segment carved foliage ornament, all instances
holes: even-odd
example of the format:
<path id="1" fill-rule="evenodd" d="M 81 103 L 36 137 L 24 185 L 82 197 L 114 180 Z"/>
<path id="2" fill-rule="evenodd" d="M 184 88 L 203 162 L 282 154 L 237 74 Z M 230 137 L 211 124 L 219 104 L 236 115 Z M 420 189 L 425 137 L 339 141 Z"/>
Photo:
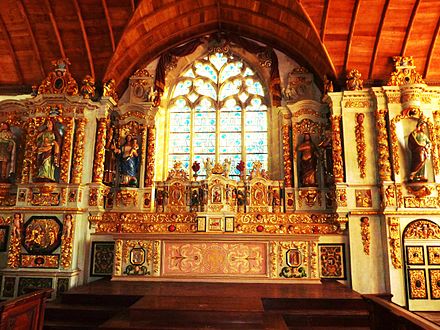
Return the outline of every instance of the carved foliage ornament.
<path id="1" fill-rule="evenodd" d="M 387 137 L 387 133 L 385 117 L 387 113 L 387 110 L 377 110 L 375 114 L 376 120 L 377 143 L 378 147 L 379 165 L 379 176 L 382 181 L 387 181 L 391 180 L 391 170 L 388 140 Z"/>
<path id="2" fill-rule="evenodd" d="M 346 89 L 350 91 L 355 91 L 364 89 L 363 88 L 363 81 L 361 78 L 361 74 L 357 69 L 353 69 L 347 73 L 346 78 Z"/>
<path id="3" fill-rule="evenodd" d="M 409 224 L 405 230 L 405 234 L 404 235 L 405 239 L 440 239 L 440 226 L 433 222 L 425 220 L 417 220 Z"/>
<path id="4" fill-rule="evenodd" d="M 333 166 L 334 182 L 343 182 L 344 178 L 344 174 L 342 153 L 341 130 L 340 125 L 341 127 L 341 116 L 336 116 L 334 114 L 331 118 L 332 132 L 332 150 Z"/>
<path id="5" fill-rule="evenodd" d="M 50 72 L 48 76 L 44 79 L 38 89 L 38 94 L 57 94 L 78 95 L 78 86 L 76 81 L 74 80 L 69 71 L 69 65 L 71 64 L 68 58 L 65 58 L 54 61 L 52 61 L 52 65 L 55 67 L 54 71 Z"/>
<path id="6" fill-rule="evenodd" d="M 366 175 L 366 150 L 364 122 L 365 115 L 362 113 L 356 113 L 356 122 L 355 131 L 356 141 L 357 157 L 358 167 L 360 171 L 360 177 L 365 179 Z"/>
<path id="7" fill-rule="evenodd" d="M 371 239 L 370 230 L 370 221 L 368 217 L 363 217 L 360 219 L 361 223 L 361 235 L 363 246 L 364 252 L 366 255 L 370 255 L 370 237 Z"/>
<path id="8" fill-rule="evenodd" d="M 388 218 L 389 239 L 390 253 L 392 263 L 395 269 L 399 269 L 402 268 L 401 244 L 400 242 L 401 238 L 400 233 L 400 223 L 398 218 Z"/>
<path id="9" fill-rule="evenodd" d="M 393 86 L 398 86 L 408 84 L 423 84 L 425 83 L 422 78 L 420 74 L 416 72 L 413 57 L 411 56 L 394 56 L 393 59 L 395 68 L 390 77 L 386 85 Z"/>
<path id="10" fill-rule="evenodd" d="M 287 187 L 291 187 L 292 185 L 292 169 L 291 154 L 290 133 L 290 126 L 288 125 L 283 125 L 282 131 L 283 137 L 282 135 L 283 141 L 283 149 L 284 171 L 284 178 L 285 186 Z"/>

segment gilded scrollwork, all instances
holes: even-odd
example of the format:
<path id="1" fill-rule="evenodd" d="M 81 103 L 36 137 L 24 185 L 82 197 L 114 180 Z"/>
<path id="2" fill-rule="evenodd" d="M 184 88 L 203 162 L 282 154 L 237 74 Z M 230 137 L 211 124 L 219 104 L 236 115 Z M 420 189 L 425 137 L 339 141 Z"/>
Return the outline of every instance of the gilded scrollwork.
<path id="1" fill-rule="evenodd" d="M 394 65 L 395 67 L 394 72 L 392 72 L 390 77 L 386 85 L 393 86 L 399 86 L 409 84 L 424 84 L 422 77 L 415 69 L 414 61 L 412 56 L 393 56 Z"/>
<path id="2" fill-rule="evenodd" d="M 366 147 L 365 138 L 364 119 L 365 115 L 362 113 L 356 113 L 356 117 L 355 136 L 356 138 L 357 160 L 361 178 L 366 178 Z"/>
<path id="3" fill-rule="evenodd" d="M 152 261 L 153 275 L 158 275 L 160 274 L 160 270 L 161 250 L 161 241 L 157 240 L 156 239 L 153 243 L 153 250 Z"/>
<path id="4" fill-rule="evenodd" d="M 146 168 L 145 185 L 147 187 L 152 186 L 154 178 L 155 155 L 155 142 L 156 136 L 154 127 L 149 127 L 147 131 L 147 145 L 148 143 L 147 152 L 147 159 Z"/>
<path id="5" fill-rule="evenodd" d="M 347 108 L 369 108 L 370 106 L 370 101 L 368 100 L 350 99 L 346 101 L 345 100 L 344 107 Z"/>
<path id="6" fill-rule="evenodd" d="M 107 118 L 101 118 L 98 122 L 98 126 L 96 138 L 95 150 L 95 154 L 93 166 L 93 183 L 100 183 L 103 181 L 104 171 L 104 164 L 105 148 L 107 128 Z"/>
<path id="7" fill-rule="evenodd" d="M 341 138 L 341 116 L 337 115 L 332 115 L 331 119 L 332 131 L 332 147 L 333 167 L 334 181 L 335 183 L 344 181 L 344 168 L 343 170 L 344 165 L 342 155 L 343 152 Z"/>
<path id="8" fill-rule="evenodd" d="M 393 266 L 396 269 L 402 269 L 401 241 L 400 230 L 400 222 L 398 218 L 390 217 L 388 219 L 389 239 L 390 255 Z"/>
<path id="9" fill-rule="evenodd" d="M 122 263 L 123 255 L 122 257 L 123 251 L 123 240 L 118 239 L 118 240 L 115 241 L 115 247 L 114 266 L 114 275 L 122 275 Z"/>
<path id="10" fill-rule="evenodd" d="M 32 173 L 34 165 L 34 156 L 36 149 L 35 141 L 37 132 L 36 128 L 37 124 L 35 118 L 29 118 L 27 122 L 26 129 L 26 138 L 25 151 L 22 170 L 21 181 L 24 184 L 30 182 L 30 177 Z"/>
<path id="11" fill-rule="evenodd" d="M 76 120 L 75 143 L 74 147 L 73 156 L 72 171 L 72 175 L 71 182 L 74 184 L 80 184 L 82 175 L 84 155 L 85 127 L 87 122 L 87 118 L 80 118 Z"/>
<path id="12" fill-rule="evenodd" d="M 433 222 L 425 220 L 418 220 L 413 222 L 412 222 L 406 227 L 405 232 L 405 236 L 404 234 L 405 239 L 440 239 L 440 226 Z"/>
<path id="13" fill-rule="evenodd" d="M 116 195 L 116 205 L 118 206 L 122 206 L 126 207 L 128 206 L 132 206 L 136 207 L 138 204 L 138 192 L 135 190 L 120 190 Z"/>
<path id="14" fill-rule="evenodd" d="M 347 192 L 345 188 L 337 188 L 336 191 L 336 202 L 339 207 L 347 207 Z"/>
<path id="15" fill-rule="evenodd" d="M 364 253 L 367 255 L 370 255 L 370 237 L 371 239 L 370 230 L 370 221 L 368 217 L 363 217 L 360 219 L 361 223 L 361 235 L 363 246 Z"/>
<path id="16" fill-rule="evenodd" d="M 12 219 L 8 218 L 12 226 L 12 230 L 9 247 L 7 260 L 7 264 L 9 268 L 18 268 L 20 263 L 19 257 L 20 255 L 20 250 L 21 242 L 23 231 L 23 223 L 22 214 L 18 213 L 15 213 Z"/>
<path id="17" fill-rule="evenodd" d="M 379 176 L 382 181 L 391 181 L 391 170 L 389 150 L 388 140 L 387 135 L 386 122 L 385 118 L 388 111 L 384 109 L 380 110 L 379 109 L 375 112 L 376 122 L 377 140 L 378 150 L 378 154 Z"/>
<path id="18" fill-rule="evenodd" d="M 292 166 L 291 155 L 290 134 L 290 126 L 288 125 L 283 125 L 282 132 L 283 149 L 284 171 L 284 178 L 285 186 L 287 187 L 291 187 L 292 185 Z"/>

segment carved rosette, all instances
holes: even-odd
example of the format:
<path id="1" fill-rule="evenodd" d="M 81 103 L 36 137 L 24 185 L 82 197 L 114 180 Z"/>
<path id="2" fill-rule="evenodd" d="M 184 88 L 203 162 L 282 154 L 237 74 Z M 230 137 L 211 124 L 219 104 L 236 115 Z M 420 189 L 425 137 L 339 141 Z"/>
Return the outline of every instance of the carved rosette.
<path id="1" fill-rule="evenodd" d="M 360 177 L 365 179 L 366 175 L 366 155 L 365 130 L 363 124 L 363 120 L 364 114 L 360 113 L 356 113 L 356 120 L 355 133 L 356 141 L 357 157 L 358 167 L 360 171 Z"/>
<path id="2" fill-rule="evenodd" d="M 387 135 L 385 116 L 386 116 L 387 110 L 383 109 L 384 110 L 378 110 L 375 112 L 376 122 L 377 140 L 378 150 L 379 176 L 382 181 L 391 181 L 391 167 L 390 162 L 389 147 Z"/>
<path id="3" fill-rule="evenodd" d="M 73 155 L 72 174 L 71 182 L 74 184 L 80 184 L 82 175 L 83 165 L 84 152 L 85 136 L 85 127 L 87 122 L 87 118 L 80 118 L 76 120 L 75 142 Z"/>
<path id="4" fill-rule="evenodd" d="M 154 174 L 155 156 L 155 128 L 153 127 L 149 127 L 147 131 L 147 145 L 148 143 L 147 150 L 147 162 L 146 167 L 145 186 L 148 187 L 153 185 Z"/>
<path id="5" fill-rule="evenodd" d="M 401 269 L 402 267 L 401 244 L 400 227 L 398 218 L 391 217 L 388 218 L 389 232 L 389 237 L 390 255 L 392 263 L 395 269 Z"/>
<path id="6" fill-rule="evenodd" d="M 370 255 L 370 227 L 369 218 L 367 217 L 362 217 L 360 221 L 361 221 L 361 235 L 363 246 L 364 253 L 367 255 Z"/>
<path id="7" fill-rule="evenodd" d="M 290 135 L 290 125 L 283 125 L 282 130 L 283 151 L 284 169 L 284 177 L 285 185 L 288 189 L 288 187 L 292 187 L 292 165 L 291 156 Z"/>
<path id="8" fill-rule="evenodd" d="M 26 144 L 23 164 L 21 180 L 22 185 L 30 181 L 30 177 L 34 163 L 34 152 L 36 149 L 35 143 L 36 137 L 36 124 L 35 119 L 29 118 L 27 122 L 26 129 Z"/>
<path id="9" fill-rule="evenodd" d="M 104 165 L 105 147 L 107 128 L 107 118 L 102 118 L 98 120 L 98 125 L 97 134 L 95 148 L 95 154 L 93 168 L 93 183 L 102 183 L 104 172 Z"/>
<path id="10" fill-rule="evenodd" d="M 71 156 L 71 151 L 73 135 L 74 119 L 72 118 L 64 118 L 63 123 L 65 127 L 65 132 L 61 157 L 60 180 L 61 183 L 69 183 L 69 172 Z"/>
<path id="11" fill-rule="evenodd" d="M 61 264 L 63 268 L 67 269 L 71 266 L 72 262 L 73 245 L 73 241 L 75 224 L 73 217 L 72 216 L 71 223 L 71 228 L 70 233 L 66 231 L 64 232 L 62 236 L 61 255 Z"/>
<path id="12" fill-rule="evenodd" d="M 343 152 L 342 148 L 341 135 L 341 116 L 337 115 L 332 115 L 331 119 L 332 131 L 332 149 L 333 165 L 333 169 L 334 179 L 335 183 L 344 181 L 344 176 L 342 152 Z"/>

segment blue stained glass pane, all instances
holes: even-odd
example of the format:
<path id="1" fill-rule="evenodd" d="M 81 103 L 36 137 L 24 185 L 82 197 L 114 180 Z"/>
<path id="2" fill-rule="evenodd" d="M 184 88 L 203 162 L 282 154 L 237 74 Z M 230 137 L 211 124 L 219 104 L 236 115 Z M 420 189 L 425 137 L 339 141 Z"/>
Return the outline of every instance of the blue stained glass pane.
<path id="1" fill-rule="evenodd" d="M 226 55 L 222 53 L 215 53 L 209 57 L 209 59 L 218 71 L 219 70 L 220 70 L 223 65 L 228 61 L 228 59 Z"/>
<path id="2" fill-rule="evenodd" d="M 237 153 L 241 153 L 241 133 L 220 133 L 220 153 L 230 153 L 232 154 Z"/>
<path id="3" fill-rule="evenodd" d="M 190 112 L 190 109 L 188 105 L 186 100 L 182 98 L 177 98 L 179 99 L 176 99 L 170 108 L 170 111 L 173 112 Z"/>
<path id="4" fill-rule="evenodd" d="M 190 130 L 190 113 L 170 113 L 170 132 L 189 132 Z"/>
<path id="5" fill-rule="evenodd" d="M 184 77 L 195 78 L 195 75 L 192 68 L 190 69 L 188 69 L 183 75 Z"/>
<path id="6" fill-rule="evenodd" d="M 180 153 L 188 153 L 189 155 L 190 149 L 190 134 L 188 133 L 172 133 L 171 135 L 170 133 L 169 149 L 169 153 L 171 154 Z"/>
<path id="7" fill-rule="evenodd" d="M 215 111 L 212 100 L 207 98 L 202 98 L 200 102 L 195 106 L 195 110 L 196 112 L 200 112 Z"/>
<path id="8" fill-rule="evenodd" d="M 250 68 L 246 68 L 244 73 L 243 74 L 244 77 L 251 76 L 255 75 L 254 74 L 254 73 Z"/>
<path id="9" fill-rule="evenodd" d="M 228 63 L 221 71 L 220 76 L 220 83 L 222 83 L 228 79 L 235 76 L 239 75 L 241 73 L 241 69 L 243 65 L 243 63 L 241 62 L 236 62 L 232 63 Z"/>
<path id="10" fill-rule="evenodd" d="M 214 82 L 217 83 L 217 79 L 218 79 L 217 73 L 213 66 L 207 63 L 197 62 L 195 65 L 196 70 L 195 70 L 198 75 L 209 78 L 210 79 Z"/>
<path id="11" fill-rule="evenodd" d="M 237 131 L 237 132 L 241 131 L 241 112 L 221 112 L 220 115 L 220 131 L 227 131 L 225 132 Z"/>
<path id="12" fill-rule="evenodd" d="M 181 155 L 171 154 L 169 156 L 169 163 L 168 161 L 169 166 L 168 166 L 170 170 L 173 167 L 174 161 L 178 161 L 182 162 L 182 166 L 187 172 L 189 168 L 189 154 L 185 155 L 179 154 Z"/>
<path id="13" fill-rule="evenodd" d="M 254 80 L 250 78 L 247 78 L 245 82 L 247 89 L 247 90 L 249 93 L 259 95 L 264 96 L 263 88 L 260 82 Z"/>
<path id="14" fill-rule="evenodd" d="M 174 90 L 172 97 L 176 97 L 181 95 L 185 95 L 189 93 L 189 91 L 192 85 L 192 81 L 187 79 L 186 80 L 180 81 L 177 84 Z"/>
<path id="15" fill-rule="evenodd" d="M 216 140 L 215 137 L 215 133 L 198 133 L 193 135 L 194 154 L 206 154 L 215 153 L 215 144 Z"/>
<path id="16" fill-rule="evenodd" d="M 265 112 L 247 112 L 246 115 L 245 127 L 247 132 L 266 131 L 267 131 L 267 113 Z"/>
<path id="17" fill-rule="evenodd" d="M 241 81 L 237 79 L 235 81 L 231 82 L 229 81 L 223 84 L 220 88 L 219 96 L 219 100 L 222 100 L 229 96 L 234 95 L 239 93 L 241 85 Z"/>
<path id="18" fill-rule="evenodd" d="M 260 161 L 262 164 L 262 169 L 268 170 L 268 161 L 267 163 L 268 155 L 266 154 L 247 154 L 246 159 L 247 172 L 249 172 L 252 168 L 254 162 L 256 161 Z"/>
<path id="19" fill-rule="evenodd" d="M 246 149 L 246 153 L 267 153 L 267 134 L 262 132 L 259 132 L 255 133 L 245 133 Z"/>
<path id="20" fill-rule="evenodd" d="M 215 100 L 217 97 L 217 93 L 215 89 L 212 84 L 202 79 L 198 79 L 194 81 L 195 90 L 200 94 L 203 95 L 210 97 Z"/>
<path id="21" fill-rule="evenodd" d="M 216 124 L 216 114 L 213 112 L 204 113 L 198 112 L 199 113 L 195 113 L 194 120 L 194 131 L 197 132 L 215 132 Z"/>

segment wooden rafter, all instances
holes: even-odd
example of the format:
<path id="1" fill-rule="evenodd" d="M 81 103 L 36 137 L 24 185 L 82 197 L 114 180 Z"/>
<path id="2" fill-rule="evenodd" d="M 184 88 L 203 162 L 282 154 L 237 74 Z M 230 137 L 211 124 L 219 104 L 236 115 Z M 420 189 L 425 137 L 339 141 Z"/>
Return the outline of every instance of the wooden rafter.
<path id="1" fill-rule="evenodd" d="M 384 23 L 385 21 L 386 14 L 389 6 L 390 0 L 386 0 L 383 9 L 379 25 L 377 32 L 376 38 L 373 50 L 372 57 L 370 62 L 370 66 L 369 70 L 368 79 L 371 79 L 373 71 L 373 70 L 377 56 L 378 48 Z"/>
<path id="2" fill-rule="evenodd" d="M 114 53 L 115 50 L 115 41 L 112 27 L 111 20 L 109 13 L 107 4 L 106 0 L 102 0 L 102 3 L 105 14 L 106 19 L 109 31 L 110 40 L 112 45 L 112 49 Z"/>
<path id="3" fill-rule="evenodd" d="M 406 32 L 402 46 L 401 53 L 402 57 L 403 56 L 405 55 L 408 42 L 413 26 L 416 15 L 420 4 L 420 0 L 416 0 L 416 1 L 412 10 L 409 22 L 407 27 Z"/>
<path id="4" fill-rule="evenodd" d="M 24 19 L 27 27 L 35 54 L 37 62 L 38 65 L 42 76 L 42 80 L 44 78 L 46 74 L 43 65 L 38 45 L 36 41 L 35 35 L 31 26 L 28 14 L 22 0 L 18 0 L 17 3 Z"/>
<path id="5" fill-rule="evenodd" d="M 81 10 L 80 8 L 77 0 L 73 0 L 80 25 L 87 54 L 90 68 L 90 72 L 92 77 L 95 77 L 95 74 L 93 60 L 88 39 L 87 33 L 85 28 L 84 21 L 82 17 Z"/>
<path id="6" fill-rule="evenodd" d="M 351 48 L 352 40 L 354 32 L 354 29 L 356 22 L 359 10 L 360 4 L 360 0 L 356 0 L 353 9 L 349 32 L 347 39 L 346 49 L 345 52 L 343 70 L 344 74 L 347 70 L 348 61 Z"/>
<path id="7" fill-rule="evenodd" d="M 132 0 L 130 1 L 131 3 L 132 12 L 134 12 L 136 7 L 135 4 L 135 0 Z"/>
<path id="8" fill-rule="evenodd" d="M 58 26 L 56 22 L 54 14 L 51 6 L 49 0 L 45 0 L 45 4 L 50 18 L 53 29 L 57 39 L 60 50 L 60 51 L 62 58 L 66 58 L 66 54 L 64 48 L 59 31 Z"/>
<path id="9" fill-rule="evenodd" d="M 428 73 L 434 51 L 435 46 L 440 32 L 440 18 L 439 18 L 435 29 L 428 53 L 425 65 L 425 68 L 423 76 L 425 79 Z"/>
<path id="10" fill-rule="evenodd" d="M 322 17 L 321 21 L 321 25 L 320 34 L 321 42 L 324 42 L 326 26 L 327 21 L 328 17 L 328 11 L 330 0 L 324 0 L 324 5 Z"/>
<path id="11" fill-rule="evenodd" d="M 3 19 L 0 14 L 0 30 L 2 31 L 5 38 L 7 44 L 8 50 L 13 61 L 15 68 L 20 84 L 24 84 L 23 76 L 22 72 L 15 54 L 15 51 L 12 44 L 11 39 Z"/>

